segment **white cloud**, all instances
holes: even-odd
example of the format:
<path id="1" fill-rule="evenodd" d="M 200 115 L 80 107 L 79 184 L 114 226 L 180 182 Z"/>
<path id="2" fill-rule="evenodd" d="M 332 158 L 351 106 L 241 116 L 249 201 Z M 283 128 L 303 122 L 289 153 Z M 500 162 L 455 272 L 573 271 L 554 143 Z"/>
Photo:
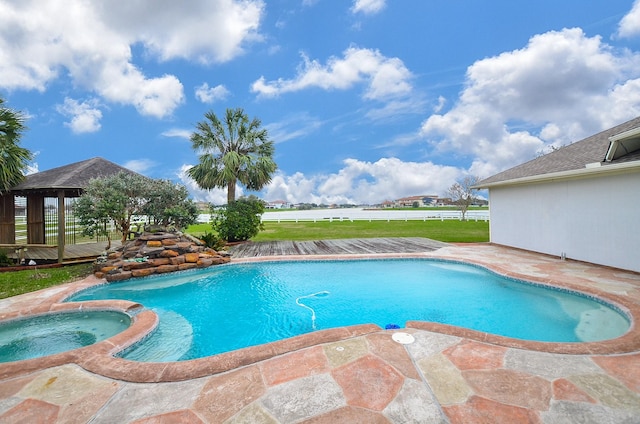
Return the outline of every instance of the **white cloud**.
<path id="1" fill-rule="evenodd" d="M 623 17 L 619 24 L 617 35 L 622 38 L 628 38 L 640 36 L 640 0 L 636 0 L 633 5 L 629 13 Z"/>
<path id="2" fill-rule="evenodd" d="M 152 160 L 148 159 L 135 159 L 127 161 L 127 162 L 122 166 L 133 171 L 144 175 L 146 171 L 156 166 L 156 162 Z"/>
<path id="3" fill-rule="evenodd" d="M 424 113 L 425 102 L 416 96 L 408 96 L 408 97 L 389 101 L 378 108 L 371 108 L 366 112 L 365 116 L 371 120 L 377 123 L 384 121 L 392 121 L 399 118 L 404 115 L 410 114 L 421 115 Z"/>
<path id="4" fill-rule="evenodd" d="M 386 4 L 386 0 L 354 0 L 351 10 L 354 13 L 374 14 L 379 12 L 384 9 Z"/>
<path id="5" fill-rule="evenodd" d="M 40 172 L 38 163 L 36 162 L 32 162 L 34 163 L 29 164 L 25 170 L 24 171 L 25 175 L 31 175 Z"/>
<path id="6" fill-rule="evenodd" d="M 191 130 L 176 128 L 172 128 L 161 133 L 162 136 L 167 137 L 183 138 L 184 139 L 189 140 L 191 136 L 192 132 Z"/>
<path id="7" fill-rule="evenodd" d="M 248 41 L 258 40 L 262 37 L 257 32 L 265 7 L 263 0 L 191 0 L 187 2 L 177 2 L 165 1 L 160 4 L 152 0 L 143 0 L 125 3 L 116 2 L 117 7 L 105 8 L 101 11 L 107 24 L 111 27 L 124 34 L 130 39 L 141 42 L 151 51 L 156 53 L 162 60 L 167 60 L 179 58 L 198 61 L 205 63 L 229 61 L 243 52 L 243 45 Z"/>
<path id="8" fill-rule="evenodd" d="M 445 97 L 441 96 L 438 97 L 438 102 L 436 106 L 434 106 L 433 111 L 437 113 L 443 110 L 444 106 L 445 106 L 447 101 Z"/>
<path id="9" fill-rule="evenodd" d="M 230 93 L 228 89 L 223 85 L 218 85 L 214 87 L 210 87 L 206 82 L 199 86 L 195 88 L 195 95 L 198 100 L 204 103 L 212 103 L 219 100 L 224 100 L 228 97 Z"/>
<path id="10" fill-rule="evenodd" d="M 533 36 L 525 48 L 478 61 L 468 68 L 465 87 L 455 105 L 447 112 L 430 116 L 422 125 L 422 134 L 439 152 L 470 157 L 474 161 L 470 171 L 483 177 L 531 159 L 548 144 L 559 145 L 578 140 L 600 130 L 640 115 L 640 56 L 626 51 L 619 52 L 602 42 L 600 37 L 589 38 L 579 29 L 567 29 Z"/>
<path id="11" fill-rule="evenodd" d="M 179 80 L 173 75 L 168 75 L 158 78 L 147 79 L 134 65 L 126 64 L 122 70 L 116 67 L 97 70 L 95 76 L 94 89 L 108 100 L 123 104 L 133 105 L 140 114 L 157 118 L 162 118 L 171 114 L 184 101 L 183 87 Z"/>
<path id="12" fill-rule="evenodd" d="M 263 76 L 252 84 L 252 91 L 264 97 L 274 97 L 284 93 L 293 92 L 315 87 L 327 90 L 347 90 L 360 83 L 367 84 L 363 98 L 371 100 L 387 100 L 410 94 L 412 89 L 411 79 L 414 77 L 399 58 L 387 58 L 377 50 L 350 47 L 343 52 L 343 58 L 331 57 L 324 66 L 318 62 L 303 55 L 303 64 L 299 67 L 297 76 L 293 79 L 280 79 L 268 82 Z"/>
<path id="13" fill-rule="evenodd" d="M 324 124 L 319 120 L 309 115 L 306 113 L 303 112 L 285 117 L 283 120 L 265 125 L 264 127 L 267 131 L 270 139 L 274 141 L 276 144 L 303 137 L 312 133 L 319 129 Z"/>
<path id="14" fill-rule="evenodd" d="M 0 2 L 0 88 L 46 91 L 47 84 L 67 74 L 75 85 L 91 90 L 106 100 L 134 106 L 141 114 L 160 118 L 170 115 L 183 101 L 183 86 L 174 75 L 147 77 L 132 61 L 131 45 L 141 44 L 148 53 L 155 54 L 160 61 L 178 58 L 206 63 L 227 61 L 243 53 L 243 44 L 260 38 L 257 32 L 265 5 L 261 0 L 191 0 L 186 8 L 182 2 L 163 2 L 161 6 L 151 0 L 131 2 L 88 2 L 80 0 L 25 0 L 18 2 Z"/>
<path id="15" fill-rule="evenodd" d="M 81 103 L 74 99 L 69 98 L 65 98 L 64 103 L 56 107 L 57 111 L 63 115 L 72 119 L 68 122 L 65 122 L 65 125 L 71 128 L 72 132 L 77 134 L 84 133 L 90 133 L 99 131 L 101 127 L 100 121 L 102 118 L 102 112 L 98 107 L 99 105 L 96 99 L 92 99 Z"/>
<path id="16" fill-rule="evenodd" d="M 443 194 L 465 171 L 454 167 L 437 165 L 430 162 L 404 162 L 396 158 L 383 158 L 375 162 L 366 162 L 353 159 L 345 159 L 343 169 L 329 175 L 307 176 L 299 172 L 289 176 L 279 173 L 263 191 L 263 197 L 267 200 L 282 199 L 292 203 L 304 202 L 322 204 L 344 203 L 357 204 L 377 204 L 389 199 L 394 199 L 410 195 L 431 194 Z"/>

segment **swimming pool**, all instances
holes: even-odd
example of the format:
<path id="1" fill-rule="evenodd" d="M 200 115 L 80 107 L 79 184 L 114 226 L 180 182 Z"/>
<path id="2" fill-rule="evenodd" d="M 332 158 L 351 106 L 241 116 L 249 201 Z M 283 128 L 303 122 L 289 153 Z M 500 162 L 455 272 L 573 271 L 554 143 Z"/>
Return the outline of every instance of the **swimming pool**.
<path id="1" fill-rule="evenodd" d="M 439 322 L 519 339 L 556 342 L 576 342 L 612 339 L 624 334 L 629 329 L 629 321 L 620 311 L 595 299 L 562 290 L 551 289 L 503 277 L 480 267 L 438 260 L 416 259 L 267 262 L 223 265 L 212 269 L 138 279 L 98 286 L 73 295 L 68 301 L 108 299 L 124 299 L 140 303 L 160 316 L 159 328 L 149 337 L 122 354 L 127 359 L 156 362 L 193 359 L 274 341 L 317 330 L 366 323 L 403 327 L 408 320 Z"/>

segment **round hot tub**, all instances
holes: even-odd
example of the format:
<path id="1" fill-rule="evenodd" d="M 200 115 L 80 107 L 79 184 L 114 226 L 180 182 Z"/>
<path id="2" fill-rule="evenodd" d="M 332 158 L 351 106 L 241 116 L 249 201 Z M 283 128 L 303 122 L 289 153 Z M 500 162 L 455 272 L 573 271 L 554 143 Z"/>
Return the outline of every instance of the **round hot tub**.
<path id="1" fill-rule="evenodd" d="M 0 322 L 0 362 L 10 362 L 43 357 L 91 345 L 111 337 L 127 329 L 131 323 L 131 317 L 124 312 L 105 310 L 75 311 L 49 313 L 19 318 Z"/>

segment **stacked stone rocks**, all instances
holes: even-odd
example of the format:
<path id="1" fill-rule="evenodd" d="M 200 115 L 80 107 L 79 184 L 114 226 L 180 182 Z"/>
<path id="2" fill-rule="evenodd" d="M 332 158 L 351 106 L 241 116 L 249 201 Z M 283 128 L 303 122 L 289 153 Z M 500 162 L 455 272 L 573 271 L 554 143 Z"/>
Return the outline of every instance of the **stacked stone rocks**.
<path id="1" fill-rule="evenodd" d="M 231 257 L 225 252 L 218 252 L 205 246 L 203 242 L 193 237 L 177 232 L 170 232 L 160 231 L 151 233 L 145 232 L 135 239 L 125 242 L 122 246 L 108 252 L 106 256 L 99 258 L 94 264 L 94 275 L 99 278 L 105 278 L 108 282 L 125 280 L 134 277 L 140 277 L 195 268 L 202 268 L 229 262 Z"/>

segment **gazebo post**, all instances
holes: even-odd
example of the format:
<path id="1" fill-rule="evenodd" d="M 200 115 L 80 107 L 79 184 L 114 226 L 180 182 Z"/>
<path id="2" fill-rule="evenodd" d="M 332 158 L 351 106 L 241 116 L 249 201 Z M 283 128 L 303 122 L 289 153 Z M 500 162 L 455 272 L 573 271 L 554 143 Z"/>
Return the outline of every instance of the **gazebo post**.
<path id="1" fill-rule="evenodd" d="M 65 242 L 66 229 L 65 220 L 65 211 L 64 190 L 59 190 L 57 194 L 58 194 L 58 221 L 57 225 L 58 229 L 57 234 L 57 259 L 58 263 L 62 263 L 64 258 Z"/>
<path id="2" fill-rule="evenodd" d="M 16 240 L 15 235 L 15 199 L 13 194 L 9 192 L 0 195 L 0 243 L 14 244 Z"/>

